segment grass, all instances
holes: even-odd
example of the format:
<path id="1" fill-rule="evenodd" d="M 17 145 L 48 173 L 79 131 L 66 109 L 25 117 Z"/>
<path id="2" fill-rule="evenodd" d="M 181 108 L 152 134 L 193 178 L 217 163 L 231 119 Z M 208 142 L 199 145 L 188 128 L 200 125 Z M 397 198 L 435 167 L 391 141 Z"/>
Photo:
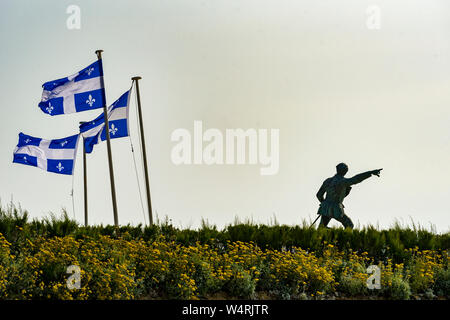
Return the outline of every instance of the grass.
<path id="1" fill-rule="evenodd" d="M 397 222 L 391 227 L 385 230 L 369 225 L 361 228 L 352 230 L 340 228 L 310 228 L 310 223 L 305 220 L 299 225 L 294 226 L 284 225 L 279 225 L 275 218 L 272 225 L 257 224 L 250 220 L 242 222 L 236 218 L 233 224 L 228 225 L 221 230 L 204 219 L 199 229 L 178 229 L 167 217 L 152 226 L 144 226 L 140 224 L 136 226 L 126 225 L 119 228 L 119 235 L 126 234 L 129 239 L 151 241 L 162 235 L 166 238 L 185 246 L 193 245 L 197 242 L 208 243 L 213 239 L 217 243 L 224 243 L 231 241 L 253 242 L 261 248 L 281 250 L 287 250 L 293 247 L 302 248 L 309 251 L 320 252 L 324 249 L 324 243 L 333 244 L 340 250 L 347 251 L 366 252 L 377 261 L 392 259 L 394 263 L 401 262 L 406 258 L 405 249 L 416 248 L 420 250 L 447 251 L 450 247 L 450 232 L 439 234 L 432 230 L 428 230 L 412 222 L 411 226 L 403 225 Z M 87 236 L 93 238 L 101 236 L 109 236 L 117 239 L 116 228 L 110 225 L 98 225 L 85 227 L 70 219 L 65 210 L 59 218 L 53 214 L 40 220 L 36 219 L 30 220 L 28 212 L 10 202 L 6 207 L 0 206 L 0 231 L 11 244 L 13 251 L 15 245 L 26 239 L 31 240 L 38 237 L 44 237 L 51 238 L 71 235 L 78 239 Z"/>

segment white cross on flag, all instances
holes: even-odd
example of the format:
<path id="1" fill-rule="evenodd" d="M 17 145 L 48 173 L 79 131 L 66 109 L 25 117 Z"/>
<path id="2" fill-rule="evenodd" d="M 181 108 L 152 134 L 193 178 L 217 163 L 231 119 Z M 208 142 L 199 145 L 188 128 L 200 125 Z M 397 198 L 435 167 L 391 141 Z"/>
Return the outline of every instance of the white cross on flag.
<path id="1" fill-rule="evenodd" d="M 108 119 L 110 139 L 124 137 L 129 135 L 128 126 L 128 108 L 131 89 L 126 92 L 108 108 Z M 94 145 L 106 140 L 106 133 L 105 128 L 104 113 L 102 113 L 95 119 L 80 125 L 80 132 L 84 139 L 84 143 L 86 153 L 91 153 Z"/>
<path id="2" fill-rule="evenodd" d="M 42 85 L 43 89 L 42 97 L 39 106 L 43 112 L 52 116 L 62 114 L 66 114 L 96 109 L 104 107 L 105 93 L 103 85 L 103 76 L 102 61 L 98 60 L 80 71 L 68 77 L 63 78 L 47 82 Z"/>
<path id="3" fill-rule="evenodd" d="M 13 153 L 13 162 L 40 168 L 46 171 L 61 174 L 72 175 L 76 156 L 79 134 L 60 139 L 48 140 L 34 137 L 23 133 L 19 133 L 19 141 Z"/>

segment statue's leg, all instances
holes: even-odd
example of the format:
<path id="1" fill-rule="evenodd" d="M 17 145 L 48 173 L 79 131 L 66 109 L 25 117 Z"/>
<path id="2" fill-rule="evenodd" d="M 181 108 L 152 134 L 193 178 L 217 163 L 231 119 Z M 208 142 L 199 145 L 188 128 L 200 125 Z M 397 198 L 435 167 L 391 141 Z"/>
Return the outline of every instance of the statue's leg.
<path id="1" fill-rule="evenodd" d="M 342 223 L 345 228 L 349 227 L 349 228 L 353 229 L 354 226 L 352 220 L 345 214 L 344 214 L 338 219 L 337 220 Z"/>
<path id="2" fill-rule="evenodd" d="M 322 226 L 327 227 L 327 226 L 331 219 L 331 217 L 327 217 L 322 215 L 321 218 L 319 226 Z"/>

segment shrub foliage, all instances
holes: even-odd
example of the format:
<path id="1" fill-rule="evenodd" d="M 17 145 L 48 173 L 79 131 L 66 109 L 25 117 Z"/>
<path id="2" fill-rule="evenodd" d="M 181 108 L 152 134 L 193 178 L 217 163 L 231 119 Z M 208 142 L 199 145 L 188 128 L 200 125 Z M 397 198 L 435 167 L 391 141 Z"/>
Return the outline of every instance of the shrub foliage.
<path id="1" fill-rule="evenodd" d="M 414 227 L 410 228 L 397 225 L 387 230 L 368 227 L 357 230 L 310 228 L 305 223 L 301 226 L 259 225 L 248 223 L 236 223 L 221 230 L 204 223 L 199 230 L 178 229 L 166 221 L 150 227 L 124 225 L 117 230 L 111 226 L 81 227 L 64 213 L 61 218 L 52 217 L 41 220 L 30 220 L 27 213 L 10 204 L 0 211 L 0 299 L 139 299 L 158 298 L 181 299 L 200 299 L 222 294 L 231 297 L 257 299 L 263 292 L 276 299 L 327 299 L 336 295 L 350 297 L 374 296 L 379 298 L 408 299 L 414 295 L 449 297 L 450 278 L 448 258 L 450 239 L 449 233 L 441 234 Z M 366 270 L 369 265 L 377 265 L 381 271 L 381 289 L 368 289 L 366 283 L 369 276 Z M 67 269 L 71 265 L 79 266 L 81 271 L 81 285 L 79 289 L 69 289 Z"/>

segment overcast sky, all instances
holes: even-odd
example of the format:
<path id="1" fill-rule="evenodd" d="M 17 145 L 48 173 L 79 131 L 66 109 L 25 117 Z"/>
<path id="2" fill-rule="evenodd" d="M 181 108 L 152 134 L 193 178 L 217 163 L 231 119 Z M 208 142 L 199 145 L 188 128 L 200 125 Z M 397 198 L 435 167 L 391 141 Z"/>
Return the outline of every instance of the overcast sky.
<path id="1" fill-rule="evenodd" d="M 43 217 L 52 212 L 60 214 L 63 207 L 82 224 L 83 216 L 82 153 L 79 149 L 74 178 L 74 213 L 71 199 L 72 177 L 45 172 L 37 168 L 12 163 L 12 153 L 21 132 L 46 139 L 61 138 L 78 133 L 78 121 L 93 120 L 102 110 L 50 117 L 38 108 L 44 82 L 73 74 L 96 60 L 95 49 L 102 49 L 107 100 L 110 104 L 129 88 L 132 76 L 142 75 L 140 86 L 149 161 L 151 192 L 154 210 L 161 219 L 166 215 L 179 227 L 198 227 L 202 217 L 220 228 L 232 222 L 235 217 L 250 218 L 259 223 L 267 223 L 275 216 L 279 223 L 293 225 L 304 219 L 314 219 L 319 205 L 315 195 L 323 180 L 335 174 L 336 163 L 347 162 L 350 176 L 369 169 L 384 168 L 380 178 L 374 177 L 354 187 L 345 204 L 346 211 L 358 227 L 374 223 L 385 229 L 396 220 L 409 224 L 411 220 L 428 228 L 433 224 L 439 232 L 450 231 L 450 195 L 450 3 L 446 0 L 367 1 L 363 0 L 328 1 L 271 0 L 49 1 L 2 0 L 0 4 L 0 78 L 2 118 L 0 129 L 0 196 L 3 204 L 11 200 L 28 210 L 32 217 Z M 180 127 L 193 132 L 194 120 L 202 120 L 204 129 L 280 129 L 280 167 L 277 175 L 261 176 L 260 165 L 175 165 L 171 160 L 171 133 Z M 112 140 L 120 225 L 144 223 L 129 138 Z M 89 217 L 92 224 L 112 224 L 113 220 L 105 142 L 88 155 Z M 66 25 L 68 6 L 73 4 L 81 8 L 81 29 L 69 30 Z M 369 29 L 367 8 L 373 4 L 380 10 L 380 29 Z M 139 152 L 134 94 L 130 108 L 131 139 Z M 142 173 L 140 157 L 136 154 L 140 177 Z"/>

